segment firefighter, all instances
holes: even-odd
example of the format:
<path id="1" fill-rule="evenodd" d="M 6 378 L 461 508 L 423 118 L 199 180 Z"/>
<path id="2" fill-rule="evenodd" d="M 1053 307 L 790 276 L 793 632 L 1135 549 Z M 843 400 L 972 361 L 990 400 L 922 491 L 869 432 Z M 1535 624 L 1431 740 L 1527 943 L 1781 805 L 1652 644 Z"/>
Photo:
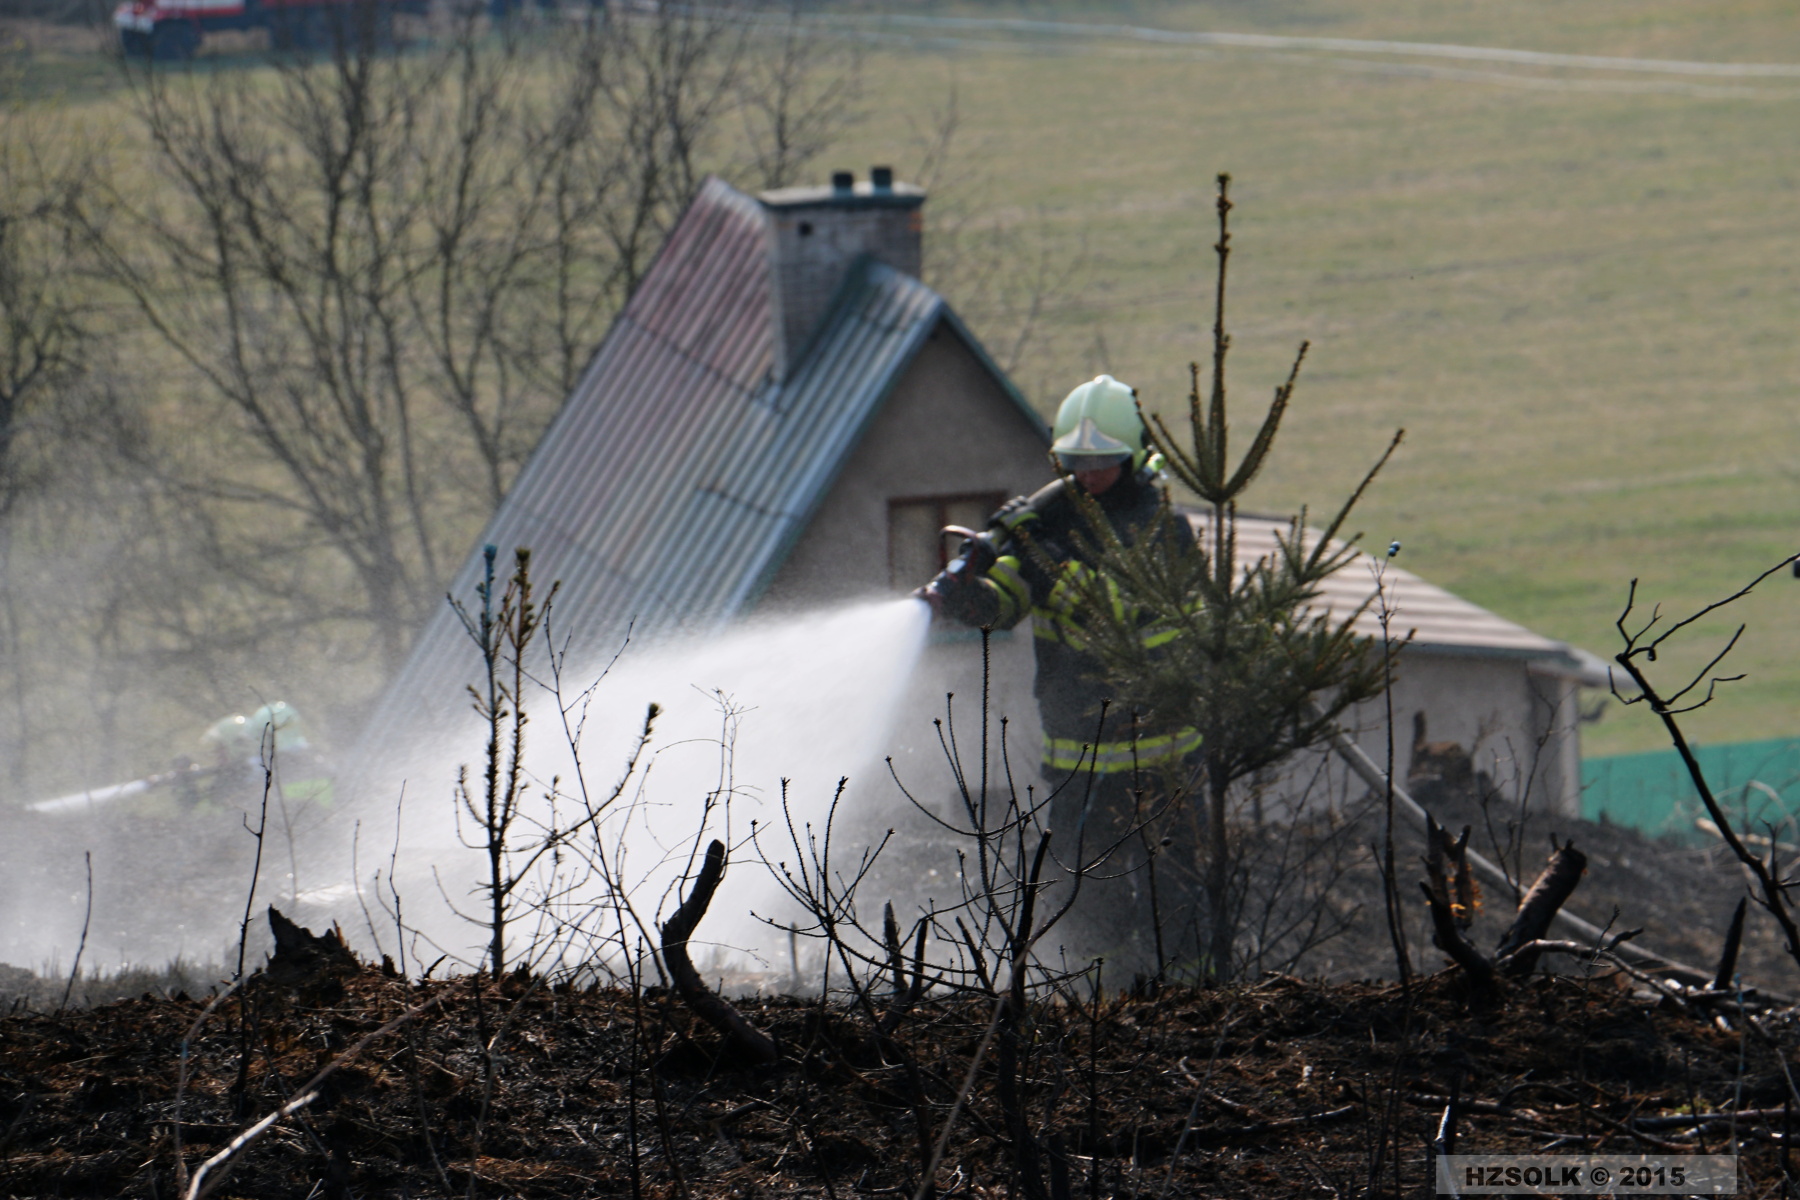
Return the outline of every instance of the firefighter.
<path id="1" fill-rule="evenodd" d="M 239 715 L 219 720 L 201 738 L 212 754 L 214 771 L 210 800 L 219 808 L 238 807 L 262 793 L 265 763 L 271 760 L 278 770 L 281 795 L 288 802 L 310 802 L 329 809 L 333 803 L 333 781 L 306 737 L 299 713 L 283 700 L 263 705 L 247 717 Z"/>
<path id="2" fill-rule="evenodd" d="M 1084 550 L 1096 541 L 1072 488 L 1091 496 L 1122 541 L 1131 545 L 1155 520 L 1165 499 L 1158 464 L 1149 458 L 1133 389 L 1105 374 L 1074 389 L 1058 408 L 1052 453 L 1062 476 L 1030 496 L 1012 499 L 994 514 L 985 530 L 966 544 L 962 556 L 917 593 L 931 603 L 934 613 L 970 626 L 1007 629 L 1032 616 L 1036 657 L 1035 689 L 1043 726 L 1042 764 L 1046 778 L 1078 803 L 1088 791 L 1088 772 L 1092 772 L 1091 810 L 1119 815 L 1139 772 L 1175 764 L 1198 748 L 1198 735 L 1140 712 L 1134 728 L 1132 704 L 1114 696 L 1102 729 L 1102 700 L 1110 696 L 1099 659 L 1086 648 L 1085 627 L 1089 618 L 1077 604 L 1081 581 L 1094 571 Z M 1184 521 L 1173 521 L 1167 533 L 1191 545 L 1192 535 Z M 1169 635 L 1145 620 L 1141 634 L 1149 645 Z M 1057 804 L 1057 821 L 1073 810 L 1066 802 Z"/>

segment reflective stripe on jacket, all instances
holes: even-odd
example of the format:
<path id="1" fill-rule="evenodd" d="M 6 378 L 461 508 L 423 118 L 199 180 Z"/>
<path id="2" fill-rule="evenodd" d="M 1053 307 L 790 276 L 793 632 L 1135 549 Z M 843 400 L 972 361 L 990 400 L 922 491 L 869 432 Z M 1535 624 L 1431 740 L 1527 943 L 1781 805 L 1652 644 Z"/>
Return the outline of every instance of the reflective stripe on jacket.
<path id="1" fill-rule="evenodd" d="M 1136 741 L 1104 741 L 1095 745 L 1072 739 L 1054 737 L 1045 731 L 1042 758 L 1044 766 L 1058 772 L 1089 771 L 1102 775 L 1127 772 L 1181 759 L 1197 750 L 1201 744 L 1201 735 L 1190 727 L 1173 733 L 1140 738 Z"/>

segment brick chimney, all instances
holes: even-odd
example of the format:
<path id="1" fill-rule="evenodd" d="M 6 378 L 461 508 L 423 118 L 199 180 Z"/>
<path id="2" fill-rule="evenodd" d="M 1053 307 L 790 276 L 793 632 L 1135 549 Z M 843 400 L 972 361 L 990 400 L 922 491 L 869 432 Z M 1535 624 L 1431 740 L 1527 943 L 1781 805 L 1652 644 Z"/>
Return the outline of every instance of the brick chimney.
<path id="1" fill-rule="evenodd" d="M 867 181 L 857 182 L 850 171 L 834 172 L 829 186 L 792 187 L 763 193 L 759 198 L 769 214 L 772 231 L 771 254 L 777 376 L 785 377 L 819 327 L 849 268 L 864 254 L 915 278 L 920 274 L 923 188 L 893 181 L 892 168 L 876 166 Z"/>

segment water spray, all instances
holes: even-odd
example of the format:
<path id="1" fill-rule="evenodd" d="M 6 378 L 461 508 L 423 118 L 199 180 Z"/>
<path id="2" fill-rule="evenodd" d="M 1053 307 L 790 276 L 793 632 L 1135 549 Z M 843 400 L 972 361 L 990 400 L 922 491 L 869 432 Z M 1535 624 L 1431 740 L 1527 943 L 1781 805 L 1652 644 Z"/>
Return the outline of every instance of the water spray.
<path id="1" fill-rule="evenodd" d="M 617 806 L 590 830 L 628 871 L 631 904 L 651 923 L 667 911 L 696 849 L 717 836 L 732 848 L 732 872 L 694 947 L 704 965 L 709 941 L 750 969 L 785 955 L 786 940 L 757 918 L 778 916 L 782 895 L 750 847 L 753 821 L 774 858 L 786 843 L 786 823 L 821 831 L 841 777 L 866 783 L 852 798 L 886 797 L 885 755 L 931 620 L 927 605 L 905 599 L 740 623 L 712 636 L 628 646 L 616 659 L 564 664 L 562 706 L 548 689 L 527 695 L 526 806 L 532 822 L 565 821 L 583 775 L 592 792 L 614 787 L 651 701 L 662 707 L 652 742 Z M 28 817 L 42 877 L 11 899 L 0 959 L 35 965 L 69 952 L 66 912 L 85 849 L 93 848 L 98 903 L 95 944 L 105 958 L 155 965 L 177 954 L 206 961 L 235 941 L 235 917 L 248 881 L 236 812 L 177 814 L 145 824 L 132 816 L 138 796 L 191 789 L 221 768 L 182 765 L 172 772 L 38 802 Z M 398 890 L 422 957 L 478 962 L 484 933 L 453 915 L 452 905 L 476 913 L 482 856 L 456 824 L 455 789 L 460 769 L 480 777 L 486 727 L 472 712 L 407 751 L 402 832 L 391 846 L 380 831 L 394 831 L 400 784 L 330 812 L 305 833 L 294 880 L 263 879 L 277 903 L 316 928 L 337 921 L 365 952 L 394 948 L 395 931 L 376 902 L 375 872 L 383 895 Z M 559 899 L 565 912 L 606 903 L 591 884 Z"/>
<path id="2" fill-rule="evenodd" d="M 701 929 L 694 948 L 704 960 L 708 942 L 749 969 L 762 969 L 786 941 L 763 921 L 776 916 L 783 896 L 751 848 L 753 828 L 773 859 L 788 842 L 787 826 L 821 831 L 841 779 L 879 781 L 902 699 L 927 640 L 928 606 L 907 599 L 744 623 L 715 636 L 628 648 L 610 667 L 603 661 L 564 668 L 563 678 L 592 693 L 526 696 L 530 721 L 525 766 L 538 819 L 547 819 L 552 794 L 566 822 L 584 782 L 589 795 L 615 788 L 652 702 L 659 707 L 653 739 L 635 777 L 589 836 L 600 838 L 647 929 L 668 909 L 699 848 L 715 836 L 732 848 L 732 867 L 722 902 Z M 457 828 L 450 796 L 460 767 L 480 772 L 482 729 L 472 715 L 466 726 L 409 758 L 430 764 L 407 778 L 406 837 L 395 858 L 409 913 L 433 944 L 461 954 L 480 937 L 448 911 L 450 903 L 471 911 L 477 857 L 466 848 L 469 830 Z M 558 900 L 566 914 L 607 902 L 591 881 Z"/>

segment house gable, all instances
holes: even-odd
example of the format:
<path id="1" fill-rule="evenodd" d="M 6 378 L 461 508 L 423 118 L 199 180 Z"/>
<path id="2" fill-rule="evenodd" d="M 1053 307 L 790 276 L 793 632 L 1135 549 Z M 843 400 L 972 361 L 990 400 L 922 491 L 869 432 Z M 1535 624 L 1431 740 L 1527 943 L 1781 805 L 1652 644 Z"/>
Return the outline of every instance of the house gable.
<path id="1" fill-rule="evenodd" d="M 1051 479 L 1045 426 L 1017 403 L 1015 393 L 947 312 L 936 322 L 898 378 L 770 584 L 761 604 L 769 608 L 790 608 L 891 594 L 923 584 L 930 577 L 895 579 L 893 508 L 940 498 L 969 500 L 968 512 L 991 508 L 986 498 L 1028 493 Z"/>
<path id="2" fill-rule="evenodd" d="M 606 659 L 630 629 L 637 640 L 713 630 L 753 607 L 777 579 L 817 515 L 832 519 L 831 489 L 860 470 L 854 457 L 897 394 L 907 414 L 931 391 L 943 426 L 998 423 L 1027 445 L 1033 437 L 1030 412 L 931 288 L 867 252 L 845 265 L 842 282 L 799 360 L 777 374 L 773 209 L 713 178 L 684 214 L 450 586 L 450 595 L 471 604 L 488 566 L 483 547 L 495 547 L 499 573 L 507 573 L 515 548 L 529 547 L 538 584 L 559 583 L 556 607 L 575 670 Z M 402 669 L 371 714 L 357 757 L 382 756 L 382 744 L 467 713 L 465 691 L 480 665 L 460 618 L 445 606 L 427 621 Z M 959 417 L 956 396 L 966 396 L 978 415 Z"/>

